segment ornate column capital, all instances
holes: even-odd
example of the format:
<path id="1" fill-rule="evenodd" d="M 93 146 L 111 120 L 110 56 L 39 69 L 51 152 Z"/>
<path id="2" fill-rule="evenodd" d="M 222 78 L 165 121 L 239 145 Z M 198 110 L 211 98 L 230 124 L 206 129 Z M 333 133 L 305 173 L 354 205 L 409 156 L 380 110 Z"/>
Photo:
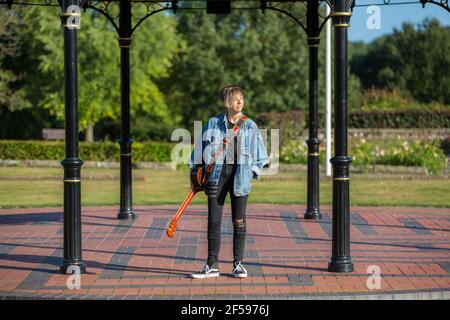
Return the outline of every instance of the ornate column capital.
<path id="1" fill-rule="evenodd" d="M 350 19 L 352 15 L 351 8 L 354 2 L 354 0 L 333 0 L 332 3 L 330 17 L 332 18 L 334 27 L 349 27 L 349 25 Z"/>

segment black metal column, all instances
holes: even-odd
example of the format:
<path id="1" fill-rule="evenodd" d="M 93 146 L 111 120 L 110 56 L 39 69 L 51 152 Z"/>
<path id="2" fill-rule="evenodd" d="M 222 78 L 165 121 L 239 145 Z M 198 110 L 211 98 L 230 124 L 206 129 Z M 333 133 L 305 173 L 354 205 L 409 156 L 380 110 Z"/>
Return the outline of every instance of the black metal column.
<path id="1" fill-rule="evenodd" d="M 129 0 L 120 1 L 119 32 L 119 44 L 121 52 L 121 126 L 120 153 L 120 210 L 118 216 L 119 219 L 135 219 L 135 214 L 132 205 L 132 157 L 131 146 L 133 141 L 130 136 L 130 73 L 129 52 L 131 44 L 131 35 L 132 31 L 131 24 L 131 4 Z"/>
<path id="2" fill-rule="evenodd" d="M 65 84 L 65 151 L 66 157 L 61 163 L 64 169 L 64 239 L 63 262 L 59 269 L 62 274 L 73 273 L 73 268 L 78 268 L 81 274 L 86 272 L 86 268 L 82 260 L 81 213 L 81 168 L 83 161 L 79 159 L 78 140 L 78 107 L 77 64 L 77 30 L 79 27 L 80 15 L 79 10 L 75 13 L 72 6 L 79 6 L 78 0 L 62 0 L 61 11 L 61 21 L 63 30 L 64 42 L 64 62 Z"/>
<path id="3" fill-rule="evenodd" d="M 350 188 L 349 167 L 352 159 L 347 155 L 347 75 L 348 69 L 347 58 L 348 32 L 349 22 L 351 14 L 349 6 L 348 0 L 334 0 L 331 14 L 333 19 L 334 31 L 334 68 L 335 94 L 334 98 L 335 112 L 335 155 L 331 160 L 333 168 L 332 237 L 332 256 L 328 268 L 329 272 L 352 272 L 354 268 L 350 254 Z"/>
<path id="4" fill-rule="evenodd" d="M 319 33 L 319 18 L 318 14 L 319 0 L 309 0 L 307 6 L 307 26 L 308 36 L 309 58 L 309 139 L 307 140 L 308 148 L 308 160 L 307 183 L 307 209 L 304 217 L 307 219 L 321 219 L 319 199 L 319 146 L 320 142 L 318 138 L 318 48 L 320 40 Z"/>

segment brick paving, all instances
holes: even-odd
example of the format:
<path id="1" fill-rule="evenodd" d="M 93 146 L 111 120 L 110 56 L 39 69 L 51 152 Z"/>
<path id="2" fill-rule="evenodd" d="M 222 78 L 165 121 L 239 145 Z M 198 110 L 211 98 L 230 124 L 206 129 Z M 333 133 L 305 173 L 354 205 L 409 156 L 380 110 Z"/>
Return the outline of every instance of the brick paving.
<path id="1" fill-rule="evenodd" d="M 59 267 L 62 261 L 63 215 L 61 208 L 18 209 L 0 209 L 0 299 L 30 298 L 35 299 L 278 299 L 450 299 L 450 209 L 442 208 L 362 207 L 351 207 L 351 253 L 355 268 L 354 273 L 342 274 L 328 272 L 327 267 L 331 254 L 331 207 L 322 205 L 323 219 L 318 222 L 303 219 L 305 207 L 301 205 L 270 205 L 248 204 L 246 253 L 245 264 L 249 272 L 249 278 L 237 280 L 231 276 L 233 229 L 229 204 L 225 207 L 222 225 L 222 244 L 220 258 L 220 277 L 202 280 L 190 279 L 189 274 L 203 267 L 207 251 L 206 233 L 207 221 L 206 205 L 190 205 L 180 221 L 174 239 L 169 239 L 164 232 L 178 206 L 174 205 L 136 207 L 137 218 L 133 221 L 116 220 L 117 207 L 83 207 L 83 260 L 87 266 L 87 273 L 81 276 L 80 289 L 69 289 L 66 285 L 69 276 L 60 274 Z M 380 288 L 368 289 L 369 266 L 375 266 L 381 273 Z"/>

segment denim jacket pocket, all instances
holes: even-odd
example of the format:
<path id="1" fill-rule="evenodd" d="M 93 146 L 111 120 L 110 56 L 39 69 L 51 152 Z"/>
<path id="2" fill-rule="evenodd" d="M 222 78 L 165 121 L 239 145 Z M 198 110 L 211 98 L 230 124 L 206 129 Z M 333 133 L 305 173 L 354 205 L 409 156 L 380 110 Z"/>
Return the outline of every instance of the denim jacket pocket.
<path id="1" fill-rule="evenodd" d="M 252 159 L 251 154 L 249 148 L 242 148 L 241 151 L 240 157 L 240 161 L 239 163 L 243 165 L 252 165 Z"/>

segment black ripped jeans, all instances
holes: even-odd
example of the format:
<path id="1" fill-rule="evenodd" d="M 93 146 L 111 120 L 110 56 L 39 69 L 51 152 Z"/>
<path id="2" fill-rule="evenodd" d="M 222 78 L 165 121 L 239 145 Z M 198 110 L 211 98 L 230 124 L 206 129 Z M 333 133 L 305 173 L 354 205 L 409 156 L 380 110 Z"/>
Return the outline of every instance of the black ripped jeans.
<path id="1" fill-rule="evenodd" d="M 244 255 L 246 231 L 246 208 L 248 196 L 235 196 L 233 192 L 234 179 L 237 168 L 237 163 L 233 164 L 223 164 L 217 188 L 217 192 L 209 193 L 208 196 L 208 259 L 207 263 L 211 266 L 218 267 L 218 262 L 221 240 L 221 223 L 224 203 L 227 193 L 230 193 L 233 227 L 233 257 L 234 261 L 242 261 Z"/>

